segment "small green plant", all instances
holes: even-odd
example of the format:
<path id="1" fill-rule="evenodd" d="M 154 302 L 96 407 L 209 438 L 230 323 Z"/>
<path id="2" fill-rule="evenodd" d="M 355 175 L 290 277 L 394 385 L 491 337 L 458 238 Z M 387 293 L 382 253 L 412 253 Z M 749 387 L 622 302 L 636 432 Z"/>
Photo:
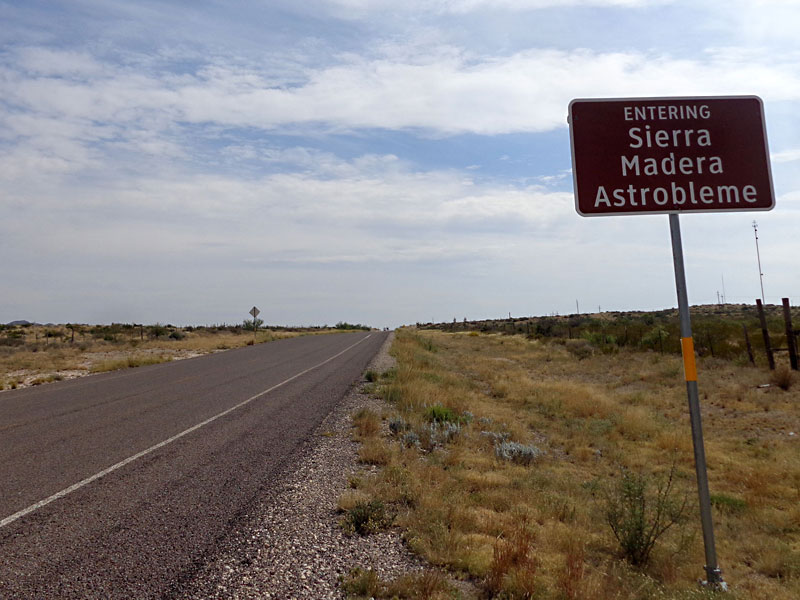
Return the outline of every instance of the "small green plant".
<path id="1" fill-rule="evenodd" d="M 652 482 L 647 475 L 623 470 L 619 481 L 606 495 L 606 519 L 621 547 L 626 559 L 634 566 L 645 566 L 656 543 L 671 527 L 682 519 L 689 499 L 685 494 L 681 501 L 676 496 L 674 488 L 676 466 L 674 462 L 666 479 L 657 483 L 655 492 L 651 492 Z"/>
<path id="2" fill-rule="evenodd" d="M 369 382 L 375 382 L 377 381 L 379 377 L 377 373 L 373 370 L 370 369 L 365 372 L 364 375 L 365 380 Z"/>
<path id="3" fill-rule="evenodd" d="M 372 500 L 368 502 L 360 502 L 348 510 L 343 521 L 342 525 L 345 532 L 351 535 L 355 533 L 361 535 L 367 535 L 381 530 L 391 525 L 392 519 L 387 513 L 384 504 L 379 500 Z"/>
<path id="4" fill-rule="evenodd" d="M 424 417 L 430 422 L 435 423 L 458 422 L 458 417 L 452 410 L 439 404 L 428 407 Z"/>
<path id="5" fill-rule="evenodd" d="M 363 569 L 359 567 L 355 567 L 342 582 L 342 590 L 349 596 L 372 598 L 376 597 L 380 594 L 382 586 L 378 574 L 372 569 Z"/>
<path id="6" fill-rule="evenodd" d="M 429 570 L 406 574 L 392 580 L 382 580 L 374 570 L 355 567 L 341 582 L 342 588 L 348 598 L 371 598 L 385 600 L 433 600 L 441 598 L 454 598 L 454 591 L 443 574 L 435 570 Z"/>
<path id="7" fill-rule="evenodd" d="M 723 513 L 730 514 L 739 513 L 743 511 L 747 508 L 747 504 L 744 500 L 723 494 L 711 494 L 710 499 L 711 505 Z"/>

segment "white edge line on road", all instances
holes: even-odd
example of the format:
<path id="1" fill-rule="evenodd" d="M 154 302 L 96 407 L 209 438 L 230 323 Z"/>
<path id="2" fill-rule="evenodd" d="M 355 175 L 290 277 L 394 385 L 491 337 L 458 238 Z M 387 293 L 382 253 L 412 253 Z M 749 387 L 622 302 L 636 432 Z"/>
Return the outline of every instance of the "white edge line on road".
<path id="1" fill-rule="evenodd" d="M 177 440 L 248 404 L 253 401 L 313 370 L 322 366 L 337 358 L 373 335 L 368 335 L 331 357 L 237 404 L 232 407 L 140 452 L 125 459 L 50 496 L 11 515 L 0 520 L 0 528 L 4 527 L 25 516 L 121 468 Z"/>

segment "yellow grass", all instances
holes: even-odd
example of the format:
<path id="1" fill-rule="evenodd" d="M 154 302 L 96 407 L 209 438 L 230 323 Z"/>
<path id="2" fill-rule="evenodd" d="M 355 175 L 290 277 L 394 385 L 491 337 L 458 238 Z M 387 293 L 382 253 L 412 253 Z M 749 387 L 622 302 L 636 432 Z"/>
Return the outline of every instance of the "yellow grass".
<path id="1" fill-rule="evenodd" d="M 535 598 L 706 598 L 695 582 L 704 575 L 690 427 L 680 357 L 643 352 L 624 352 L 579 358 L 564 345 L 510 336 L 404 330 L 399 331 L 392 351 L 399 362 L 395 375 L 382 389 L 397 417 L 402 417 L 420 437 L 430 436 L 430 444 L 409 445 L 401 435 L 372 433 L 362 452 L 373 458 L 365 462 L 385 465 L 382 471 L 361 481 L 361 492 L 393 504 L 410 547 L 427 560 L 468 574 L 487 590 L 521 598 L 533 588 Z M 800 395 L 796 386 L 757 388 L 771 377 L 766 371 L 713 359 L 699 361 L 701 400 L 719 559 L 734 599 L 787 600 L 800 597 Z M 689 497 L 689 515 L 660 539 L 648 566 L 637 570 L 626 563 L 605 519 L 605 498 L 623 467 L 658 479 L 675 463 L 678 495 Z M 425 414 L 433 404 L 448 408 L 460 419 L 456 436 L 438 443 Z M 499 459 L 494 450 L 500 439 L 544 450 L 544 455 L 527 465 Z M 379 440 L 387 450 L 377 451 Z"/>

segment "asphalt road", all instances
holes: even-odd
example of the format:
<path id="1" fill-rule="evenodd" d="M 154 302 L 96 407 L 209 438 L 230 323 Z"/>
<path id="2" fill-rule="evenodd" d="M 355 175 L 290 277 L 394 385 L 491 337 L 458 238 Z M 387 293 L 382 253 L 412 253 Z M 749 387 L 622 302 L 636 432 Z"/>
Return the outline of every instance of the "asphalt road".
<path id="1" fill-rule="evenodd" d="M 388 334 L 361 332 L 294 338 L 171 363 L 106 374 L 0 394 L 0 599 L 175 598 L 255 504 L 276 484 L 276 475 L 289 466 L 294 452 L 359 377 Z"/>

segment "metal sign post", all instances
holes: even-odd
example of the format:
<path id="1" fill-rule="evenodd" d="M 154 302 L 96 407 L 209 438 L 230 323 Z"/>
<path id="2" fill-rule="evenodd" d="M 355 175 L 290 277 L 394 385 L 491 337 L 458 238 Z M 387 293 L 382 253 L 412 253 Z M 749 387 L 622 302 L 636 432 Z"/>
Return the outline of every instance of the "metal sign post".
<path id="1" fill-rule="evenodd" d="M 256 339 L 257 321 L 257 317 L 259 313 L 260 315 L 260 310 L 255 306 L 253 306 L 253 307 L 249 312 L 253 317 L 254 336 L 254 340 L 253 341 L 255 345 Z"/>
<path id="2" fill-rule="evenodd" d="M 727 585 L 723 579 L 717 561 L 712 519 L 710 497 L 700 409 L 696 367 L 692 334 L 679 219 L 679 215 L 670 213 L 669 218 L 674 268 L 679 310 L 681 344 L 689 408 L 697 483 L 706 561 L 707 585 L 720 589 L 727 590 Z"/>
<path id="3" fill-rule="evenodd" d="M 717 562 L 699 399 L 696 368 L 679 221 L 679 213 L 771 210 L 775 205 L 762 101 L 756 96 L 713 97 L 574 99 L 568 107 L 576 211 L 584 217 L 647 214 L 668 214 L 669 218 L 679 310 L 681 343 L 689 407 L 705 554 L 706 585 L 719 590 L 727 589 Z"/>

